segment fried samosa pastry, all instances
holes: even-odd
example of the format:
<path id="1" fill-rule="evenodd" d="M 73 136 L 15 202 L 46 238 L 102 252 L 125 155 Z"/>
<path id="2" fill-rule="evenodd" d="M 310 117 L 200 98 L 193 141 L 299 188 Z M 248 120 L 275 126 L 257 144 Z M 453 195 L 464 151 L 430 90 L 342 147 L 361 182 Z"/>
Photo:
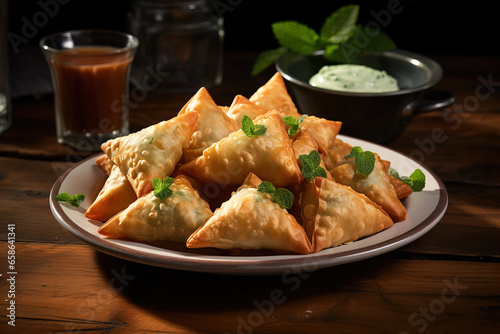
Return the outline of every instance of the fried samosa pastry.
<path id="1" fill-rule="evenodd" d="M 330 170 L 340 163 L 345 161 L 345 156 L 349 155 L 351 150 L 352 150 L 353 146 L 345 142 L 338 138 L 335 138 L 333 145 L 329 147 L 328 151 L 326 153 L 322 153 L 322 157 L 326 167 Z"/>
<path id="2" fill-rule="evenodd" d="M 109 158 L 107 155 L 100 155 L 100 156 L 96 158 L 96 165 L 108 176 L 110 176 L 112 168 L 113 168 L 114 164 Z"/>
<path id="3" fill-rule="evenodd" d="M 178 115 L 181 115 L 187 112 L 194 112 L 198 113 L 199 117 L 196 123 L 196 127 L 186 148 L 184 148 L 182 160 L 184 163 L 192 160 L 201 155 L 204 149 L 235 131 L 239 129 L 239 124 L 223 112 L 220 108 L 213 100 L 206 88 L 202 87 L 181 110 Z"/>
<path id="4" fill-rule="evenodd" d="M 307 128 L 300 128 L 293 138 L 292 145 L 299 167 L 302 168 L 300 160 L 300 155 L 309 155 L 312 150 L 318 151 L 318 147 L 317 143 L 312 136 L 310 132 Z M 306 180 L 298 184 L 291 185 L 287 188 L 294 194 L 294 205 L 298 207 L 299 206 L 300 199 L 305 188 Z M 321 161 L 320 165 L 325 171 L 327 178 L 332 179 L 332 176 L 326 168 L 323 161 Z"/>
<path id="5" fill-rule="evenodd" d="M 278 112 L 272 111 L 255 118 L 254 123 L 266 126 L 267 130 L 264 135 L 248 137 L 241 129 L 232 133 L 203 151 L 203 155 L 184 165 L 180 169 L 180 173 L 190 176 L 204 183 L 214 182 L 220 184 L 241 185 L 249 173 L 254 173 L 264 180 L 271 182 L 277 187 L 282 187 L 294 183 L 298 183 L 303 179 L 296 160 L 294 152 L 283 122 Z"/>
<path id="6" fill-rule="evenodd" d="M 233 101 L 227 112 L 227 115 L 234 120 L 237 124 L 241 124 L 241 120 L 243 115 L 247 115 L 252 120 L 261 115 L 265 114 L 270 110 L 258 106 L 245 97 L 241 95 L 237 95 L 233 100 Z"/>
<path id="7" fill-rule="evenodd" d="M 334 181 L 319 177 L 308 183 L 303 197 L 301 214 L 303 221 L 304 227 L 313 247 L 313 253 L 321 250 L 372 235 L 393 225 L 392 219 L 376 204 L 364 195 L 356 192 L 349 187 L 344 186 Z"/>
<path id="8" fill-rule="evenodd" d="M 411 187 L 407 184 L 399 179 L 396 178 L 391 175 L 390 176 L 390 181 L 394 188 L 396 193 L 397 198 L 401 200 L 407 197 L 412 194 L 413 191 Z"/>
<path id="9" fill-rule="evenodd" d="M 153 190 L 152 181 L 155 178 L 163 178 L 170 175 L 174 170 L 182 155 L 184 146 L 186 147 L 195 129 L 198 117 L 198 113 L 194 112 L 186 112 L 167 121 L 164 121 L 148 127 L 138 132 L 114 139 L 109 140 L 101 145 L 102 149 L 106 154 L 120 169 L 127 177 L 138 197 L 141 197 Z"/>
<path id="10" fill-rule="evenodd" d="M 329 171 L 338 183 L 349 186 L 356 191 L 364 194 L 373 201 L 382 207 L 392 218 L 396 222 L 405 220 L 407 215 L 406 209 L 398 197 L 389 175 L 386 170 L 378 154 L 375 154 L 375 165 L 373 171 L 367 176 L 356 173 L 356 166 L 352 157 Z"/>
<path id="11" fill-rule="evenodd" d="M 171 242 L 185 242 L 191 234 L 203 224 L 213 214 L 207 202 L 200 198 L 199 194 L 192 187 L 187 177 L 180 175 L 175 178 L 173 183 L 170 187 L 173 193 L 170 197 L 163 199 L 156 197 L 153 191 L 138 199 L 123 211 L 112 218 L 98 229 L 98 233 L 107 237 L 142 242 L 166 241 Z"/>
<path id="12" fill-rule="evenodd" d="M 269 194 L 259 193 L 255 187 L 255 176 L 250 176 L 254 180 L 245 183 L 225 202 L 215 211 L 213 216 L 188 239 L 186 244 L 188 248 L 208 248 L 229 249 L 247 249 L 258 250 L 263 249 L 306 254 L 311 252 L 312 248 L 303 228 L 297 222 L 293 216 L 277 204 L 273 202 Z"/>
<path id="13" fill-rule="evenodd" d="M 326 154 L 331 147 L 333 147 L 335 139 L 339 132 L 343 123 L 338 121 L 333 121 L 315 116 L 307 116 L 301 122 L 300 126 L 308 129 L 313 137 L 316 141 L 318 145 L 318 151 L 322 154 Z"/>
<path id="14" fill-rule="evenodd" d="M 310 131 L 306 128 L 301 128 L 295 135 L 293 138 L 292 145 L 299 167 L 301 167 L 300 162 L 299 155 L 307 155 L 314 150 L 318 151 L 318 146 L 316 141 L 313 137 Z M 321 159 L 320 165 L 325 171 L 327 175 L 327 178 L 331 179 L 332 177 L 325 165 Z"/>
<path id="15" fill-rule="evenodd" d="M 292 116 L 296 118 L 300 117 L 300 114 L 287 90 L 285 83 L 280 73 L 276 71 L 276 74 L 266 83 L 262 86 L 251 96 L 249 100 L 262 108 L 269 110 L 277 110 L 283 116 Z"/>
<path id="16" fill-rule="evenodd" d="M 100 192 L 92 204 L 85 213 L 85 217 L 104 222 L 108 220 L 118 213 L 126 208 L 137 199 L 136 194 L 127 178 L 125 176 L 116 165 L 113 165 L 111 172 Z"/>

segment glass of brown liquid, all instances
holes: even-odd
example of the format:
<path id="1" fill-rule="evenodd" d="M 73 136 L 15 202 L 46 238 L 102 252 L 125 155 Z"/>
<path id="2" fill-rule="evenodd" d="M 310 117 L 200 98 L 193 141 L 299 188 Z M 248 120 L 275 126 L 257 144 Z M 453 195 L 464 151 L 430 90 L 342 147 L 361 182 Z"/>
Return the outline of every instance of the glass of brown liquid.
<path id="1" fill-rule="evenodd" d="M 110 139 L 128 134 L 129 130 L 128 114 L 129 110 L 128 98 L 130 67 L 139 43 L 138 39 L 131 35 L 120 32 L 100 30 L 79 30 L 59 33 L 47 36 L 40 41 L 40 46 L 50 67 L 54 91 L 56 129 L 57 139 L 59 143 L 67 145 L 81 152 L 89 152 L 99 150 L 102 143 Z"/>

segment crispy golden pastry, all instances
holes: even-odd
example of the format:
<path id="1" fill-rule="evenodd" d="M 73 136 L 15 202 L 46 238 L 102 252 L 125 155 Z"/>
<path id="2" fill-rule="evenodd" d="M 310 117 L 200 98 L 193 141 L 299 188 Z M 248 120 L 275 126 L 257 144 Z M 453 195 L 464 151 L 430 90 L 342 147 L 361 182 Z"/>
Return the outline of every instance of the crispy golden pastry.
<path id="1" fill-rule="evenodd" d="M 109 176 L 114 165 L 114 164 L 109 158 L 107 155 L 100 155 L 100 156 L 96 158 L 96 165 L 100 167 L 107 176 Z"/>
<path id="2" fill-rule="evenodd" d="M 390 181 L 391 183 L 394 187 L 397 196 L 400 200 L 405 198 L 412 194 L 413 191 L 411 187 L 407 184 L 401 180 L 389 174 Z M 387 173 L 389 173 L 391 162 L 386 160 L 380 159 Z"/>
<path id="3" fill-rule="evenodd" d="M 100 192 L 92 204 L 87 210 L 85 214 L 85 217 L 103 222 L 108 220 L 118 213 L 126 208 L 137 199 L 136 194 L 127 178 L 125 176 L 116 165 L 113 165 L 111 172 Z"/>
<path id="4" fill-rule="evenodd" d="M 369 198 L 383 208 L 392 218 L 396 222 L 405 220 L 407 215 L 406 209 L 399 199 L 386 169 L 379 156 L 375 152 L 375 165 L 373 170 L 367 177 L 356 172 L 356 166 L 354 163 L 354 158 L 344 159 L 345 163 L 342 163 L 329 171 L 338 183 L 349 186 L 358 192 L 365 194 Z"/>
<path id="5" fill-rule="evenodd" d="M 288 92 L 284 81 L 281 75 L 278 71 L 269 81 L 262 86 L 251 96 L 249 100 L 262 108 L 269 110 L 278 110 L 282 116 L 292 116 L 296 118 L 301 116 Z"/>
<path id="6" fill-rule="evenodd" d="M 243 115 L 247 115 L 252 120 L 261 115 L 265 114 L 270 110 L 258 106 L 245 97 L 241 95 L 237 95 L 233 100 L 233 101 L 226 114 L 233 119 L 237 124 L 241 124 L 241 120 Z"/>
<path id="7" fill-rule="evenodd" d="M 302 155 L 308 155 L 311 151 L 315 150 L 319 152 L 318 149 L 317 141 L 315 141 L 310 131 L 306 128 L 301 128 L 295 135 L 293 138 L 292 145 L 299 167 L 302 167 L 300 163 L 299 156 Z M 325 165 L 323 161 L 321 161 L 320 166 L 324 168 L 327 174 L 327 178 L 331 179 L 332 177 Z"/>
<path id="8" fill-rule="evenodd" d="M 308 183 L 302 201 L 302 207 L 301 211 L 304 227 L 313 247 L 313 253 L 321 250 L 372 235 L 393 225 L 392 219 L 376 204 L 365 196 L 356 192 L 349 187 L 339 184 L 334 181 L 319 177 Z"/>
<path id="9" fill-rule="evenodd" d="M 301 122 L 300 126 L 309 130 L 311 134 L 318 144 L 318 149 L 319 153 L 323 154 L 327 153 L 329 149 L 333 147 L 335 139 L 341 128 L 343 122 L 329 120 L 315 116 L 307 116 Z"/>
<path id="10" fill-rule="evenodd" d="M 345 161 L 345 156 L 349 155 L 353 147 L 353 146 L 345 142 L 338 138 L 336 138 L 333 143 L 333 145 L 329 147 L 328 152 L 324 153 L 322 151 L 322 158 L 326 166 L 329 170 L 333 168 L 340 163 Z"/>
<path id="11" fill-rule="evenodd" d="M 186 244 L 188 248 L 204 248 L 208 247 L 222 249 L 251 249 L 255 250 L 264 249 L 303 254 L 311 253 L 312 248 L 303 228 L 297 222 L 293 216 L 277 204 L 273 202 L 269 194 L 260 193 L 251 184 L 255 184 L 255 177 L 251 176 L 254 180 L 249 184 L 245 184 L 215 211 L 213 216 L 188 239 Z"/>
<path id="12" fill-rule="evenodd" d="M 310 132 L 307 128 L 300 128 L 293 138 L 292 144 L 299 167 L 302 168 L 302 166 L 299 157 L 301 155 L 309 155 L 310 152 L 314 150 L 318 151 L 318 147 L 317 143 L 312 136 Z M 307 181 L 304 181 L 298 184 L 291 185 L 287 188 L 294 194 L 294 206 L 300 206 L 299 202 L 306 185 Z M 326 168 L 323 161 L 321 161 L 320 166 L 324 168 L 328 179 L 332 179 L 332 176 Z"/>
<path id="13" fill-rule="evenodd" d="M 208 205 L 192 187 L 187 177 L 180 175 L 174 179 L 174 183 L 170 187 L 174 194 L 165 199 L 158 198 L 151 192 L 138 199 L 123 211 L 112 218 L 98 229 L 98 233 L 107 237 L 142 242 L 166 241 L 171 242 L 185 242 L 191 234 L 207 220 L 213 214 Z"/>
<path id="14" fill-rule="evenodd" d="M 407 197 L 412 194 L 413 190 L 412 189 L 409 185 L 402 181 L 390 175 L 390 181 L 394 188 L 396 193 L 397 198 L 401 200 Z"/>
<path id="15" fill-rule="evenodd" d="M 196 128 L 192 135 L 188 145 L 184 148 L 183 153 L 182 162 L 188 162 L 201 155 L 204 149 L 240 128 L 240 123 L 237 123 L 225 113 L 220 108 L 213 100 L 206 88 L 202 87 L 181 110 L 178 115 L 181 115 L 187 112 L 194 112 L 198 113 L 199 117 L 196 124 Z"/>
<path id="16" fill-rule="evenodd" d="M 149 193 L 153 189 L 152 184 L 152 180 L 157 177 L 162 179 L 172 173 L 180 159 L 182 155 L 183 148 L 187 145 L 194 131 L 198 117 L 198 113 L 194 112 L 187 112 L 168 120 L 148 127 L 138 132 L 122 137 L 110 140 L 102 144 L 101 148 L 106 154 L 120 169 L 122 173 L 126 175 L 138 197 L 141 197 Z"/>
<path id="17" fill-rule="evenodd" d="M 180 172 L 205 183 L 213 182 L 221 184 L 236 185 L 241 185 L 249 173 L 254 173 L 262 179 L 270 182 L 279 187 L 300 182 L 302 178 L 291 143 L 282 120 L 278 112 L 272 111 L 256 118 L 253 123 L 265 125 L 267 129 L 266 134 L 255 137 L 248 137 L 241 129 L 232 133 L 203 151 L 203 155 L 184 165 L 180 168 Z"/>

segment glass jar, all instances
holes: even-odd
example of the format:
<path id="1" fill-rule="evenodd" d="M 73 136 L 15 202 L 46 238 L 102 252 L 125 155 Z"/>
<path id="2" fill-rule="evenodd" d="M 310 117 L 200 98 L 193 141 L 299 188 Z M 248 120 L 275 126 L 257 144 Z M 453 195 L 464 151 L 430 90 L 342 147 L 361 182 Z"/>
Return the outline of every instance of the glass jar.
<path id="1" fill-rule="evenodd" d="M 223 20 L 216 13 L 211 0 L 132 0 L 132 12 L 128 14 L 131 33 L 140 39 L 140 44 L 132 68 L 131 80 L 134 85 L 146 91 L 165 92 L 178 92 L 195 91 L 202 87 L 209 87 L 220 84 L 222 79 L 223 41 L 224 37 Z"/>

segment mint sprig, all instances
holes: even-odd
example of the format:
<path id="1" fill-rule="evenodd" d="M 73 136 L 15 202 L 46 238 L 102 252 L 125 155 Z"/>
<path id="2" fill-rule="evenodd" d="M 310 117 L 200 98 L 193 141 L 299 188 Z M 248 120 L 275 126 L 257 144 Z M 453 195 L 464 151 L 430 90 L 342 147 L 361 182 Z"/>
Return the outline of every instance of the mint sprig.
<path id="1" fill-rule="evenodd" d="M 373 171 L 375 164 L 375 155 L 370 151 L 364 151 L 360 146 L 356 146 L 351 149 L 350 155 L 345 156 L 346 159 L 350 158 L 354 158 L 354 161 L 356 165 L 356 173 L 362 175 L 367 176 Z"/>
<path id="2" fill-rule="evenodd" d="M 327 60 L 342 63 L 355 63 L 359 54 L 368 51 L 378 51 L 392 49 L 396 47 L 393 41 L 385 34 L 370 27 L 364 27 L 356 24 L 359 12 L 359 5 L 351 4 L 339 8 L 327 17 L 318 33 L 313 29 L 304 24 L 291 20 L 276 22 L 271 25 L 272 31 L 280 46 L 279 48 L 262 52 L 254 63 L 251 75 L 255 76 L 260 73 L 277 61 L 284 53 L 289 52 L 305 55 L 310 55 L 319 50 L 325 50 L 324 56 Z"/>
<path id="3" fill-rule="evenodd" d="M 412 191 L 417 192 L 424 190 L 426 178 L 425 180 L 425 175 L 420 169 L 416 169 L 409 177 L 400 177 L 398 172 L 393 168 L 389 168 L 389 174 L 394 177 L 402 181 L 411 187 Z"/>
<path id="4" fill-rule="evenodd" d="M 292 207 L 294 200 L 294 196 L 288 189 L 284 188 L 275 188 L 271 182 L 267 181 L 262 181 L 260 185 L 258 186 L 257 191 L 263 193 L 270 194 L 272 200 L 276 203 L 282 208 L 286 209 L 290 209 Z"/>
<path id="5" fill-rule="evenodd" d="M 247 136 L 251 138 L 252 137 L 261 136 L 265 134 L 267 130 L 267 126 L 260 124 L 254 124 L 250 117 L 246 116 L 248 115 L 243 115 L 241 122 L 242 124 L 242 130 L 245 134 Z"/>
<path id="6" fill-rule="evenodd" d="M 161 178 L 154 178 L 152 181 L 153 186 L 154 190 L 154 196 L 160 199 L 165 199 L 169 197 L 173 194 L 173 191 L 169 188 L 172 183 L 173 185 L 174 179 L 171 177 L 166 177 L 162 180 Z"/>
<path id="7" fill-rule="evenodd" d="M 59 202 L 66 202 L 78 208 L 83 202 L 85 200 L 85 196 L 84 194 L 78 193 L 73 196 L 67 193 L 59 193 L 61 194 L 56 195 L 56 200 Z"/>
<path id="8" fill-rule="evenodd" d="M 309 180 L 313 180 L 317 177 L 328 177 L 324 168 L 320 166 L 321 158 L 318 151 L 312 150 L 308 155 L 304 154 L 299 156 L 299 158 L 301 165 L 301 172 L 305 179 Z"/>
<path id="9" fill-rule="evenodd" d="M 288 134 L 290 138 L 294 136 L 298 131 L 300 127 L 300 125 L 304 118 L 308 116 L 309 115 L 303 115 L 298 118 L 297 119 L 292 116 L 287 116 L 282 118 L 284 122 L 285 125 L 289 127 L 288 132 Z"/>

